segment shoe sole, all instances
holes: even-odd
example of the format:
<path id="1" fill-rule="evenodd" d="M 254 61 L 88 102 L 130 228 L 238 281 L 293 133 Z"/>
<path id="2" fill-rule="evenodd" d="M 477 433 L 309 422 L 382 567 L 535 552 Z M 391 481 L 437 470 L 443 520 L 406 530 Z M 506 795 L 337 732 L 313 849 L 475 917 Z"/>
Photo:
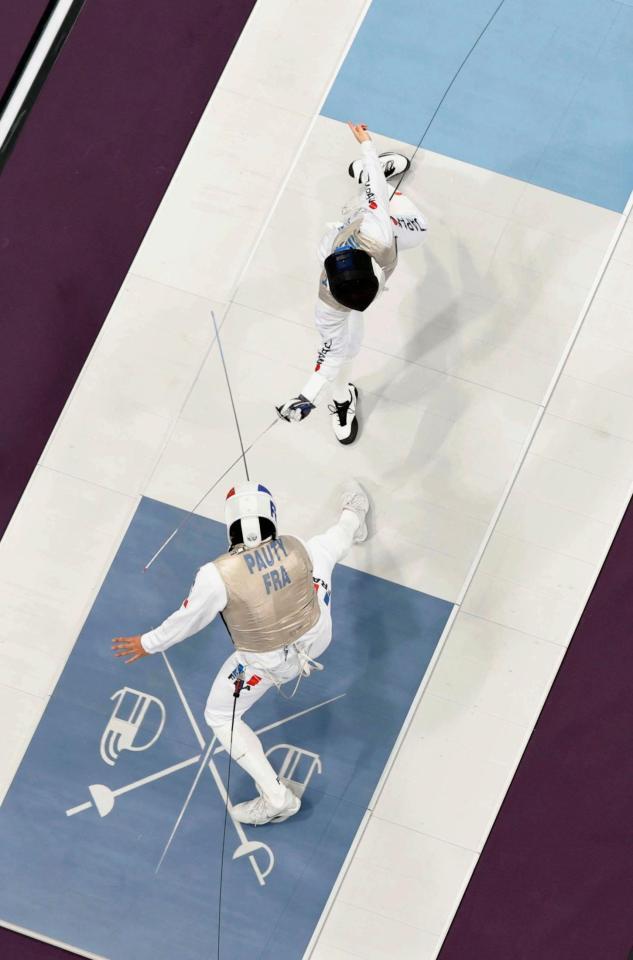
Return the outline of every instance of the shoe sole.
<path id="1" fill-rule="evenodd" d="M 398 154 L 398 156 L 402 156 L 406 163 L 405 169 L 399 174 L 395 172 L 385 179 L 389 180 L 397 176 L 403 176 L 407 173 L 411 166 L 411 162 L 408 158 L 403 155 Z M 348 175 L 353 179 L 357 180 L 357 179 L 353 171 L 353 166 L 356 161 L 352 161 L 349 165 L 348 170 Z M 380 154 L 379 157 L 385 156 L 390 154 Z M 360 180 L 358 177 L 358 181 L 360 184 Z"/>
<path id="2" fill-rule="evenodd" d="M 399 173 L 395 171 L 384 179 L 388 181 L 393 179 L 397 177 L 403 177 L 408 171 L 410 169 L 411 163 L 410 159 L 401 154 L 393 154 L 403 158 L 406 164 L 404 170 L 400 171 Z M 383 154 L 379 154 L 379 158 L 391 155 L 394 152 L 390 151 Z"/>

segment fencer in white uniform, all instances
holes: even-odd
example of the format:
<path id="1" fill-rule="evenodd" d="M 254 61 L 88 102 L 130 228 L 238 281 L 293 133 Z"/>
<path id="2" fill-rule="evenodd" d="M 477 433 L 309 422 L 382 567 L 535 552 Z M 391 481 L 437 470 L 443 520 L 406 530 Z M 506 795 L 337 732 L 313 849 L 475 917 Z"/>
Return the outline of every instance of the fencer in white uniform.
<path id="1" fill-rule="evenodd" d="M 315 310 L 315 324 L 322 340 L 314 371 L 297 396 L 277 407 L 279 417 L 289 421 L 301 421 L 310 414 L 325 387 L 331 386 L 333 402 L 330 406 L 333 430 L 338 441 L 344 444 L 353 443 L 358 431 L 356 408 L 358 389 L 350 380 L 351 362 L 361 348 L 363 334 L 363 313 L 381 291 L 396 267 L 399 250 L 419 245 L 426 231 L 426 221 L 418 209 L 400 192 L 391 193 L 387 180 L 402 177 L 409 167 L 409 160 L 401 154 L 389 153 L 379 155 L 365 126 L 348 124 L 360 145 L 361 157 L 350 165 L 349 172 L 359 184 L 360 190 L 343 209 L 341 221 L 330 224 L 319 245 L 319 259 L 323 266 Z"/>
<path id="2" fill-rule="evenodd" d="M 354 544 L 367 538 L 366 515 L 370 504 L 366 493 L 357 481 L 349 481 L 342 495 L 340 519 L 324 533 L 305 541 L 278 532 L 276 507 L 269 491 L 262 484 L 247 482 L 233 487 L 226 496 L 226 516 L 229 552 L 200 567 L 190 592 L 183 604 L 158 627 L 141 635 L 113 639 L 114 654 L 132 662 L 143 656 L 164 651 L 206 627 L 220 613 L 235 648 L 219 670 L 210 690 L 204 715 L 215 736 L 236 761 L 255 781 L 259 796 L 233 807 L 233 816 L 242 822 L 256 825 L 284 820 L 298 811 L 302 802 L 276 774 L 258 737 L 242 717 L 271 688 L 298 681 L 320 665 L 317 660 L 332 640 L 331 585 L 332 570 Z M 243 688 L 235 699 L 236 682 Z"/>

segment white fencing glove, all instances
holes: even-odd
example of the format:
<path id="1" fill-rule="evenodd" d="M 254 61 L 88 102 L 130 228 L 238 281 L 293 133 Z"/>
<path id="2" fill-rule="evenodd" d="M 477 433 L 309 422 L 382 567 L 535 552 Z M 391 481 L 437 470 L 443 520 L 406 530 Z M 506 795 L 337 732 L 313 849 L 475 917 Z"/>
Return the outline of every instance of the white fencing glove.
<path id="1" fill-rule="evenodd" d="M 301 393 L 299 396 L 292 398 L 284 404 L 276 407 L 277 412 L 280 418 L 289 422 L 294 421 L 300 421 L 306 418 L 316 406 Z"/>

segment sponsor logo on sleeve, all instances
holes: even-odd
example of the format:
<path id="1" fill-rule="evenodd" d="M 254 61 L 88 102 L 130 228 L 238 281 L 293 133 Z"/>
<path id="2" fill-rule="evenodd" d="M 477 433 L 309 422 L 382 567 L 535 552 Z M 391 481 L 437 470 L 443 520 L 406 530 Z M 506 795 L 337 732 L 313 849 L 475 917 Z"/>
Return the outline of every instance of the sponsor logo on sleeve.
<path id="1" fill-rule="evenodd" d="M 390 217 L 393 224 L 401 229 L 416 232 L 425 232 L 426 228 L 420 223 L 417 217 L 401 217 L 397 218 L 392 215 Z"/>
<path id="2" fill-rule="evenodd" d="M 368 205 L 373 210 L 377 209 L 378 205 L 376 201 L 376 197 L 368 177 L 365 181 L 365 194 Z"/>
<path id="3" fill-rule="evenodd" d="M 329 341 L 324 341 L 323 345 L 317 356 L 317 361 L 315 367 L 315 372 L 319 372 L 332 346 L 332 340 L 327 340 Z"/>

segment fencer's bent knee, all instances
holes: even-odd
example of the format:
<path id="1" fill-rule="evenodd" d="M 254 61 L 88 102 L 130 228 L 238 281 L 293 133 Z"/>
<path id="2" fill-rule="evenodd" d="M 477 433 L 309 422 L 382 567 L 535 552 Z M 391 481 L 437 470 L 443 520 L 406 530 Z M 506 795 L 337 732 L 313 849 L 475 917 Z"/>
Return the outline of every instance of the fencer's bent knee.
<path id="1" fill-rule="evenodd" d="M 232 713 L 214 706 L 214 708 L 207 706 L 204 713 L 204 718 L 206 723 L 212 730 L 217 737 L 218 733 L 218 729 L 228 723 L 230 726 Z"/>

